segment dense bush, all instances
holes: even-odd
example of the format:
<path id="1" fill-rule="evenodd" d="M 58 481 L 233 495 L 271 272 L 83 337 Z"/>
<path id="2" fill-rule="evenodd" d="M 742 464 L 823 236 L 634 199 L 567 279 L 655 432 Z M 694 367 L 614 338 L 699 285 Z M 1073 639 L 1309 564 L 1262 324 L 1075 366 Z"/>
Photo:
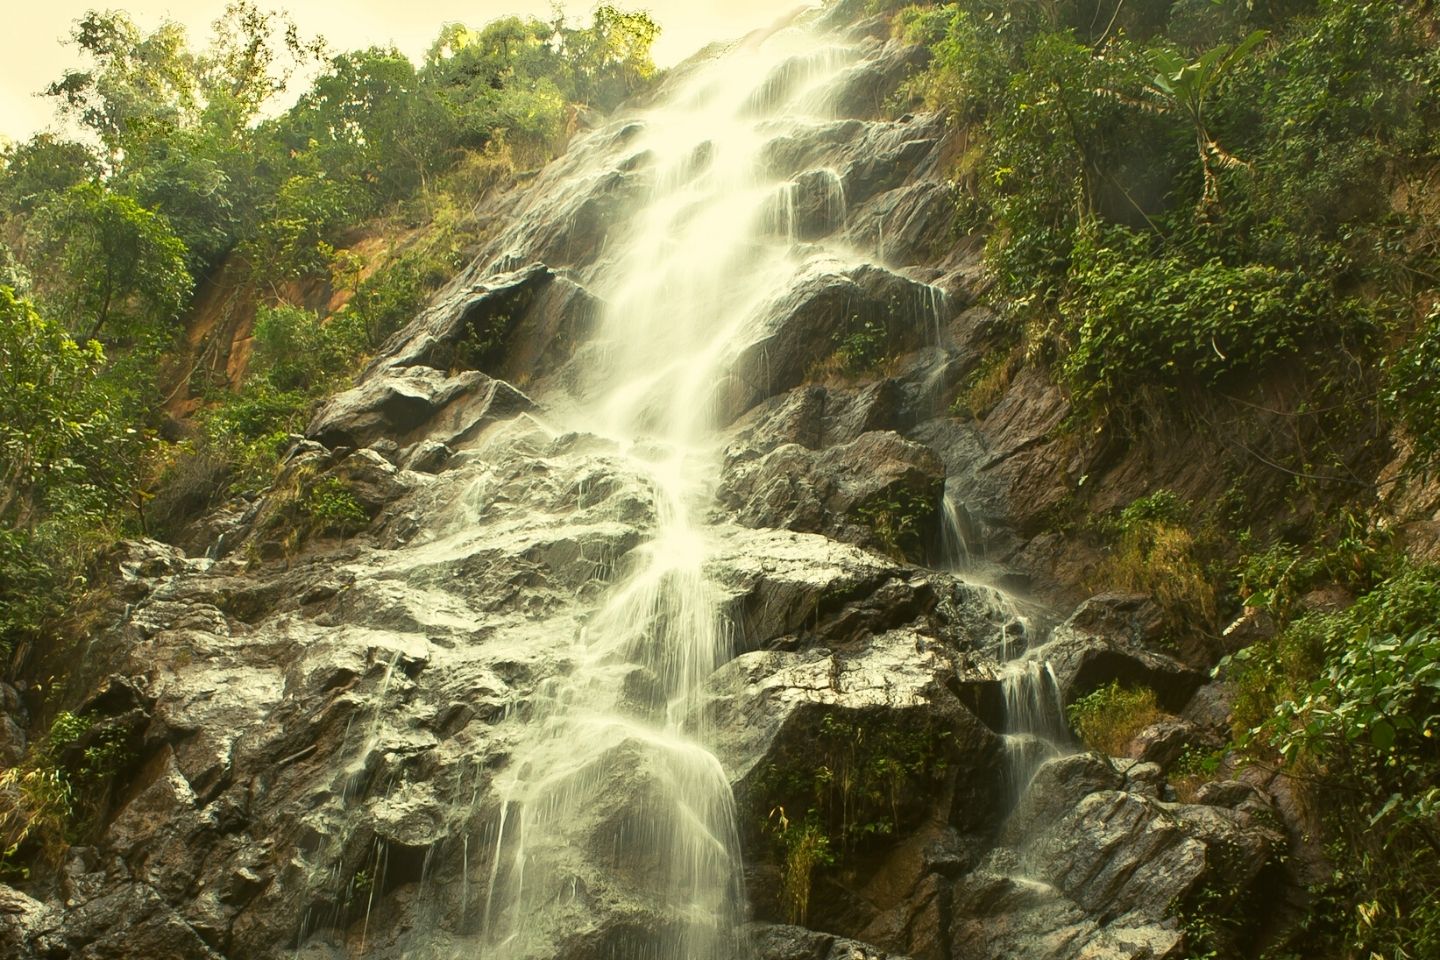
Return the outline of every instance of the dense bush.
<path id="1" fill-rule="evenodd" d="M 1413 338 L 1394 356 L 1388 368 L 1385 399 L 1391 412 L 1404 424 L 1422 462 L 1427 462 L 1440 452 L 1440 304 L 1431 309 Z"/>
<path id="2" fill-rule="evenodd" d="M 1161 392 L 1207 390 L 1297 359 L 1322 370 L 1337 365 L 1337 344 L 1355 356 L 1373 348 L 1375 330 L 1403 313 L 1405 299 L 1436 276 L 1437 248 L 1418 205 L 1398 206 L 1391 199 L 1420 191 L 1438 156 L 1433 99 L 1425 95 L 1440 68 L 1422 10 L 1410 4 L 1351 0 L 1288 4 L 1021 4 L 959 0 L 902 14 L 903 30 L 931 45 L 936 57 L 919 84 L 933 104 L 948 109 L 974 145 L 955 172 L 969 192 L 962 223 L 989 231 L 987 256 L 1002 304 L 1035 341 L 1028 356 L 1057 358 L 1066 384 L 1100 413 Z"/>
<path id="3" fill-rule="evenodd" d="M 278 456 L 317 398 L 345 383 L 363 357 L 409 318 L 459 264 L 471 236 L 461 222 L 483 193 L 521 162 L 542 162 L 560 148 L 581 105 L 609 107 L 653 80 L 649 49 L 658 31 L 650 17 L 602 4 L 586 23 L 510 18 L 477 30 L 448 25 L 422 66 L 387 47 L 328 54 L 322 42 L 303 38 L 286 15 L 231 0 L 204 46 L 192 46 L 179 25 L 167 21 L 147 33 L 122 12 L 87 12 L 71 35 L 78 63 L 43 91 L 78 135 L 70 141 L 46 132 L 0 150 L 0 648 L 46 637 L 83 581 L 90 548 L 127 531 L 176 533 L 190 517 L 232 490 L 260 490 L 271 481 Z M 195 288 L 232 252 L 250 269 L 245 295 L 260 303 L 252 368 L 242 382 L 211 392 L 198 416 L 203 433 L 161 448 L 158 385 Z M 348 308 L 328 318 L 286 304 L 286 293 L 332 279 L 357 259 L 336 250 L 365 218 L 389 214 L 429 233 L 361 282 Z M 352 506 L 333 490 L 312 504 L 315 523 L 342 528 L 357 522 Z M 300 73 L 313 78 L 291 108 L 277 111 L 277 99 Z"/>
<path id="4" fill-rule="evenodd" d="M 1325 817 L 1335 869 L 1327 906 L 1349 914 L 1333 936 L 1365 956 L 1424 957 L 1440 951 L 1440 785 L 1440 579 L 1436 568 L 1404 564 L 1342 612 L 1308 612 L 1287 625 L 1274 640 L 1239 653 L 1230 666 L 1243 699 L 1236 705 L 1244 742 L 1260 758 L 1276 760 L 1311 784 L 1310 799 Z"/>

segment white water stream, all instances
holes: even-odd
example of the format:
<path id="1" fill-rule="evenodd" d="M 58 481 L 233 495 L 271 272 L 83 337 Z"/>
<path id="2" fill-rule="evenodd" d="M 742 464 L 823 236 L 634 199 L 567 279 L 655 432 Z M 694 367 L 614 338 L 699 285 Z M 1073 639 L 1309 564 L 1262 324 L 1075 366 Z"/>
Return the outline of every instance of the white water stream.
<path id="1" fill-rule="evenodd" d="M 607 951 L 625 960 L 733 960 L 746 952 L 739 933 L 744 907 L 733 799 L 725 771 L 707 748 L 707 733 L 695 710 L 703 681 L 732 655 L 732 639 L 720 616 L 715 588 L 706 578 L 707 536 L 703 518 L 717 472 L 717 411 L 733 355 L 752 338 L 763 309 L 808 269 L 825 269 L 826 253 L 799 252 L 793 234 L 793 187 L 765 170 L 765 147 L 780 135 L 827 118 L 826 92 L 857 58 L 855 50 L 795 26 L 743 44 L 673 83 L 665 100 L 633 118 L 642 129 L 626 149 L 643 159 L 652 187 L 626 222 L 610 225 L 609 246 L 589 283 L 608 306 L 582 382 L 590 388 L 568 417 L 567 426 L 613 439 L 652 491 L 655 527 L 575 643 L 572 671 L 544 682 L 523 719 L 526 725 L 501 785 L 502 807 L 481 923 L 497 959 L 554 956 L 561 937 L 586 928 L 587 897 L 609 897 L 607 909 L 631 919 Z M 611 837 L 609 850 L 584 849 L 597 836 Z M 587 874 L 587 862 L 601 859 L 605 877 Z M 593 889 L 617 878 L 622 882 L 608 893 Z"/>

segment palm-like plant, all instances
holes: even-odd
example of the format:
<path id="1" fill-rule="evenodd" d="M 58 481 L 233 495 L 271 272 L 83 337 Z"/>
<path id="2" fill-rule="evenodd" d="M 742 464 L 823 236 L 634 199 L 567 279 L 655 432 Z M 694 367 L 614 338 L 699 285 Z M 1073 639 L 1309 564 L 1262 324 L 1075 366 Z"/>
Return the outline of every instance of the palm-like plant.
<path id="1" fill-rule="evenodd" d="M 1219 204 L 1219 182 L 1216 169 L 1244 166 L 1243 162 L 1228 152 L 1210 135 L 1207 125 L 1207 105 L 1229 77 L 1238 63 L 1264 40 L 1267 31 L 1256 30 L 1237 44 L 1220 44 L 1192 61 L 1174 50 L 1159 48 L 1149 51 L 1150 64 L 1158 71 L 1147 85 L 1147 91 L 1162 109 L 1179 111 L 1184 114 L 1193 126 L 1204 180 L 1200 209 L 1211 209 Z"/>

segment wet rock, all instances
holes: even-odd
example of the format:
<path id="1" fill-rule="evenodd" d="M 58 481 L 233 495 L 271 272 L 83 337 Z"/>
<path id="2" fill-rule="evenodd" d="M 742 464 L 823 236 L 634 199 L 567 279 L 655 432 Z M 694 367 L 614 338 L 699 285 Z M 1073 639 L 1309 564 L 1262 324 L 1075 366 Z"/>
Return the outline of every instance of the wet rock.
<path id="1" fill-rule="evenodd" d="M 603 309 L 603 303 L 573 278 L 558 273 L 539 293 L 507 334 L 501 353 L 503 359 L 499 368 L 504 379 L 523 387 L 557 369 L 584 342 L 594 333 Z"/>
<path id="2" fill-rule="evenodd" d="M 799 927 L 775 924 L 755 923 L 747 928 L 756 960 L 909 960 L 898 954 L 887 952 L 871 945 Z"/>
<path id="3" fill-rule="evenodd" d="M 1263 807 L 1270 804 L 1264 793 L 1253 785 L 1233 780 L 1220 780 L 1203 784 L 1196 790 L 1194 802 L 1198 804 L 1236 808 L 1246 804 L 1259 804 Z"/>
<path id="4" fill-rule="evenodd" d="M 451 377 L 428 366 L 410 366 L 369 377 L 361 385 L 330 398 L 313 417 L 305 434 L 328 447 L 363 447 L 385 436 L 403 442 L 423 430 L 423 439 L 450 445 L 474 435 L 481 426 L 497 420 L 507 419 L 534 408 L 534 403 L 516 388 L 472 370 Z"/>
<path id="5" fill-rule="evenodd" d="M 43 948 L 39 946 L 45 933 L 54 923 L 50 911 L 45 905 L 23 893 L 0 883 L 0 947 L 7 956 L 22 960 L 42 955 Z"/>
<path id="6" fill-rule="evenodd" d="M 1181 712 L 1182 719 L 1194 724 L 1205 738 L 1218 743 L 1226 740 L 1230 733 L 1234 689 L 1227 683 L 1217 680 L 1206 683 L 1198 688 Z"/>
<path id="7" fill-rule="evenodd" d="M 957 663 L 938 647 L 925 644 L 912 633 L 899 630 L 877 635 L 850 652 L 758 652 L 739 656 L 711 677 L 706 719 L 715 732 L 719 757 L 733 780 L 742 840 L 752 878 L 751 904 L 758 917 L 776 919 L 782 915 L 776 886 L 767 879 L 777 856 L 773 839 L 766 831 L 774 810 L 815 810 L 847 867 L 847 882 L 839 886 L 825 870 L 817 873 L 811 920 L 823 928 L 859 937 L 866 928 L 888 928 L 887 913 L 910 916 L 917 907 L 905 897 L 924 874 L 926 842 L 900 843 L 881 837 L 907 838 L 926 825 L 953 823 L 963 831 L 983 831 L 996 817 L 1000 740 L 957 698 Z M 877 837 L 847 835 L 845 824 L 888 823 Z M 850 805 L 843 816 L 838 783 L 848 783 Z M 894 780 L 871 782 L 877 770 L 893 770 Z"/>
<path id="8" fill-rule="evenodd" d="M 871 554 L 820 537 L 773 531 L 735 531 L 719 542 L 707 570 L 724 592 L 723 608 L 736 633 L 736 650 L 742 652 L 770 648 L 792 649 L 853 643 L 870 634 L 907 624 L 934 608 L 939 598 L 929 581 Z"/>
<path id="9" fill-rule="evenodd" d="M 362 376 L 362 386 L 374 381 L 379 373 L 417 367 L 478 370 L 498 362 L 500 349 L 556 275 L 545 263 L 533 262 L 526 266 L 475 281 L 464 275 L 445 291 L 437 302 L 387 341 Z"/>
<path id="10" fill-rule="evenodd" d="M 838 175 L 831 170 L 812 170 L 795 177 L 787 191 L 788 209 L 783 211 L 788 233 L 800 241 L 813 241 L 829 235 L 844 225 L 846 214 L 846 201 L 843 184 Z"/>
<path id="11" fill-rule="evenodd" d="M 862 137 L 868 125 L 857 119 L 844 119 L 818 124 L 776 136 L 767 143 L 762 154 L 762 160 L 766 171 L 778 179 L 790 179 L 818 166 L 822 166 L 845 154 L 852 143 Z"/>
<path id="12" fill-rule="evenodd" d="M 954 917 L 951 926 L 950 956 L 957 960 L 992 960 L 1000 956 L 1010 960 L 1182 960 L 1183 940 L 1178 929 L 1119 922 L 1104 927 L 1048 884 L 1041 881 L 980 871 L 959 882 L 952 893 Z"/>
<path id="13" fill-rule="evenodd" d="M 1142 763 L 1155 764 L 1167 770 L 1188 748 L 1199 746 L 1201 741 L 1200 729 L 1193 724 L 1180 718 L 1165 718 L 1149 725 L 1135 735 L 1127 750 L 1129 756 Z"/>
<path id="14" fill-rule="evenodd" d="M 1036 657 L 1050 661 L 1065 702 L 1069 703 L 1095 689 L 1116 680 L 1127 686 L 1145 686 L 1155 691 L 1162 707 L 1178 712 L 1203 681 L 1202 673 L 1151 647 L 1159 635 L 1159 612 L 1151 600 L 1141 595 L 1103 594 L 1086 601 L 1066 622 L 1056 629 L 1051 640 L 1036 652 Z"/>
<path id="15" fill-rule="evenodd" d="M 927 546 L 925 531 L 935 529 L 944 479 L 941 464 L 932 452 L 893 433 L 876 431 L 818 453 L 795 444 L 780 446 L 756 460 L 732 464 L 722 483 L 718 498 L 744 525 L 824 533 L 832 538 L 914 558 L 922 557 Z"/>
<path id="16" fill-rule="evenodd" d="M 723 418 L 732 419 L 765 399 L 802 383 L 812 366 L 834 352 L 843 333 L 872 323 L 884 331 L 883 348 L 888 355 L 914 349 L 924 343 L 934 325 L 935 289 L 871 264 L 839 270 L 823 262 L 806 272 L 787 293 L 767 308 L 756 338 L 740 349 L 719 400 Z"/>
<path id="17" fill-rule="evenodd" d="M 943 121 L 934 114 L 905 121 L 872 125 L 866 128 L 864 139 L 853 153 L 855 159 L 841 172 L 846 196 L 850 203 L 859 204 L 880 193 L 895 189 L 915 177 L 925 173 L 943 135 Z M 869 110 L 869 105 L 863 102 L 869 92 L 857 86 L 847 93 L 854 109 Z M 897 64 L 898 69 L 906 69 L 902 58 Z"/>
<path id="18" fill-rule="evenodd" d="M 1240 896 L 1274 854 L 1283 849 L 1284 836 L 1253 818 L 1214 807 L 1164 804 L 1128 793 L 1111 791 L 1089 794 L 1066 816 L 1026 841 L 1022 855 L 1036 877 L 1051 884 L 1092 916 L 1134 917 L 1160 924 L 1181 903 L 1204 885 Z"/>
<path id="19" fill-rule="evenodd" d="M 755 459 L 783 445 L 793 443 L 814 450 L 851 442 L 868 432 L 906 429 L 910 422 L 901 385 L 894 379 L 884 378 L 869 384 L 852 388 L 817 385 L 802 386 L 761 403 L 735 424 L 726 452 L 727 466 Z"/>
<path id="20" fill-rule="evenodd" d="M 424 473 L 437 473 L 447 464 L 453 452 L 445 443 L 427 438 L 406 449 L 401 464 L 404 469 Z"/>
<path id="21" fill-rule="evenodd" d="M 23 729 L 15 720 L 13 716 L 6 714 L 0 714 L 0 767 L 9 767 L 18 764 L 24 756 L 28 742 Z"/>
<path id="22" fill-rule="evenodd" d="M 27 716 L 20 693 L 16 688 L 4 682 L 0 682 L 0 767 L 11 766 L 19 762 L 25 751 L 28 742 L 24 729 Z"/>
<path id="23" fill-rule="evenodd" d="M 873 55 L 842 78 L 830 94 L 830 101 L 841 116 L 878 117 L 884 114 L 889 100 L 903 82 L 923 67 L 930 60 L 930 51 L 926 46 L 890 41 L 880 45 Z M 883 19 L 856 24 L 853 35 L 864 35 L 868 28 L 883 37 L 887 31 Z"/>
<path id="24" fill-rule="evenodd" d="M 1166 791 L 1166 782 L 1163 768 L 1157 763 L 1135 761 L 1123 767 L 1125 778 L 1124 789 L 1133 795 L 1155 799 L 1162 799 Z"/>
<path id="25" fill-rule="evenodd" d="M 1106 759 L 1095 752 L 1070 754 L 1050 760 L 1039 767 L 1019 804 L 1007 820 L 1002 836 L 1002 842 L 1017 845 L 1066 814 L 1092 793 L 1118 789 L 1124 784 L 1124 776 Z"/>
<path id="26" fill-rule="evenodd" d="M 855 240 L 876 247 L 884 263 L 909 264 L 930 260 L 952 241 L 955 205 L 953 189 L 947 184 L 922 180 L 880 194 L 853 212 L 847 223 L 847 235 Z"/>
<path id="27" fill-rule="evenodd" d="M 363 449 L 351 454 L 319 479 L 331 477 L 339 481 L 367 515 L 373 518 L 383 508 L 403 496 L 410 487 L 396 467 L 373 450 Z"/>

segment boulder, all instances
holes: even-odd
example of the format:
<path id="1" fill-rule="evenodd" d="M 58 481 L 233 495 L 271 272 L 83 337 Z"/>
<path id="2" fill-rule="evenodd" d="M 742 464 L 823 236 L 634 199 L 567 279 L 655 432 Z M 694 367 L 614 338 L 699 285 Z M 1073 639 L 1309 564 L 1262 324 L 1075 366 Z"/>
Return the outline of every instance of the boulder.
<path id="1" fill-rule="evenodd" d="M 740 348 L 717 400 L 722 422 L 733 419 L 760 402 L 800 384 L 817 363 L 834 353 L 842 338 L 870 324 L 883 330 L 881 349 L 888 356 L 915 349 L 933 338 L 936 325 L 936 290 L 929 286 L 872 264 L 841 268 L 829 259 L 819 259 L 803 271 L 791 288 L 765 308 L 751 342 Z"/>
<path id="2" fill-rule="evenodd" d="M 365 446 L 385 436 L 400 443 L 414 437 L 450 445 L 475 435 L 482 426 L 498 420 L 511 418 L 535 408 L 533 402 L 515 387 L 472 370 L 452 376 L 427 366 L 409 366 L 370 375 L 358 386 L 328 399 L 311 419 L 305 435 L 329 448 Z"/>
<path id="3" fill-rule="evenodd" d="M 1156 764 L 1163 769 L 1168 769 L 1188 748 L 1200 746 L 1202 739 L 1201 730 L 1194 724 L 1181 718 L 1167 717 L 1150 724 L 1135 735 L 1127 749 L 1128 756 L 1142 763 Z"/>
<path id="4" fill-rule="evenodd" d="M 913 418 L 906 406 L 903 388 L 897 380 L 887 377 L 861 386 L 851 387 L 814 384 L 802 386 L 760 404 L 735 423 L 726 450 L 726 464 L 731 465 L 755 459 L 782 445 L 793 443 L 814 450 L 851 442 L 868 432 L 890 430 L 903 431 L 912 424 Z"/>
<path id="5" fill-rule="evenodd" d="M 1050 640 L 1035 652 L 1037 658 L 1050 661 L 1065 704 L 1113 681 L 1153 689 L 1162 707 L 1175 713 L 1181 710 L 1204 679 L 1202 673 L 1151 647 L 1159 636 L 1160 613 L 1152 600 L 1142 595 L 1102 594 L 1085 601 L 1064 624 L 1056 628 Z"/>
<path id="6" fill-rule="evenodd" d="M 818 453 L 794 443 L 777 447 L 758 459 L 730 464 L 717 496 L 742 525 L 821 533 L 841 541 L 867 546 L 891 555 L 922 559 L 928 550 L 931 531 L 936 530 L 944 481 L 941 462 L 927 449 L 890 432 L 875 431 Z"/>
<path id="7" fill-rule="evenodd" d="M 477 369 L 494 364 L 499 358 L 501 348 L 538 298 L 556 277 L 552 269 L 539 262 L 532 262 L 525 266 L 491 274 L 480 281 L 465 273 L 441 294 L 435 303 L 383 344 L 360 378 L 364 384 L 380 373 L 414 367 Z"/>
<path id="8" fill-rule="evenodd" d="M 1020 856 L 1035 878 L 1052 885 L 1089 914 L 1098 917 L 1130 917 L 1157 925 L 1173 915 L 1178 905 L 1205 888 L 1237 900 L 1271 858 L 1284 850 L 1284 836 L 1268 823 L 1217 807 L 1197 805 L 1170 805 L 1122 791 L 1103 791 L 1087 795 L 1071 811 L 1024 840 Z"/>
<path id="9" fill-rule="evenodd" d="M 912 902 L 909 895 L 928 869 L 927 838 L 950 823 L 966 834 L 987 830 L 999 815 L 1000 741 L 957 696 L 959 663 L 943 650 L 904 630 L 891 630 L 847 652 L 756 652 L 737 657 L 710 678 L 704 724 L 713 731 L 717 754 L 733 781 L 752 906 L 757 917 L 775 920 L 785 915 L 777 881 L 781 846 L 776 838 L 782 813 L 825 833 L 836 864 L 814 870 L 811 920 L 824 929 L 862 938 L 866 929 L 895 929 L 887 915 L 913 916 L 924 905 Z"/>
<path id="10" fill-rule="evenodd" d="M 755 960 L 909 960 L 901 955 L 888 952 L 868 944 L 799 927 L 778 924 L 754 923 L 746 927 Z"/>

